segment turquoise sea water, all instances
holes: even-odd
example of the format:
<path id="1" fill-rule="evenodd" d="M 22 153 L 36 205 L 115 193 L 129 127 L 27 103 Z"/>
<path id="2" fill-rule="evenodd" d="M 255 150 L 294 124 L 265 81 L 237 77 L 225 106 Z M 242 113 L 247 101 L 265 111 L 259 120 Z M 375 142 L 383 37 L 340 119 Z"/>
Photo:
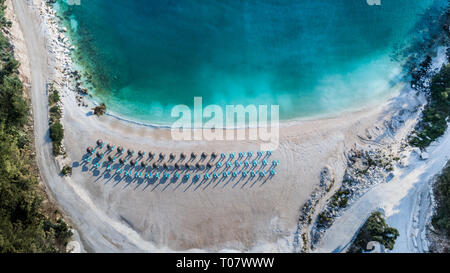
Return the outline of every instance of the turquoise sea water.
<path id="1" fill-rule="evenodd" d="M 280 118 L 285 119 L 332 113 L 355 107 L 359 107 L 388 95 L 401 75 L 400 60 L 392 58 L 398 49 L 406 46 L 410 40 L 418 35 L 416 25 L 430 6 L 444 6 L 448 0 L 381 0 L 382 6 L 369 6 L 365 0 L 150 0 L 81 0 L 80 6 L 67 6 L 65 0 L 59 0 L 59 6 L 73 33 L 72 38 L 79 49 L 77 53 L 81 64 L 92 74 L 95 85 L 94 96 L 97 101 L 106 103 L 110 111 L 126 118 L 156 124 L 164 124 L 172 121 L 170 113 L 173 106 L 179 104 L 193 105 L 194 96 L 203 96 L 203 104 L 217 104 L 223 106 L 230 104 L 280 104 Z"/>

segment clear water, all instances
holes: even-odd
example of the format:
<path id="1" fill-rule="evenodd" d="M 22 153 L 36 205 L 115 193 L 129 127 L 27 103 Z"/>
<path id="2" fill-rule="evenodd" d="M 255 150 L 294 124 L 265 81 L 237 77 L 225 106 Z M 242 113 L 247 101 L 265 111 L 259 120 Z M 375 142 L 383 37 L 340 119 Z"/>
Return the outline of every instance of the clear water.
<path id="1" fill-rule="evenodd" d="M 81 0 L 81 6 L 68 6 L 61 0 L 59 6 L 62 14 L 68 19 L 82 64 L 92 74 L 95 85 L 94 98 L 106 103 L 110 111 L 126 118 L 156 124 L 165 124 L 171 121 L 170 113 L 173 106 L 179 104 L 193 105 L 193 96 L 202 96 L 204 104 L 217 104 L 223 106 L 230 104 L 280 104 L 280 118 L 287 119 L 332 113 L 360 106 L 389 95 L 401 72 L 400 62 L 391 58 L 396 48 L 403 47 L 416 35 L 415 26 L 430 5 L 445 5 L 448 0 L 382 0 L 382 6 L 368 6 L 365 0 L 155 0 Z"/>

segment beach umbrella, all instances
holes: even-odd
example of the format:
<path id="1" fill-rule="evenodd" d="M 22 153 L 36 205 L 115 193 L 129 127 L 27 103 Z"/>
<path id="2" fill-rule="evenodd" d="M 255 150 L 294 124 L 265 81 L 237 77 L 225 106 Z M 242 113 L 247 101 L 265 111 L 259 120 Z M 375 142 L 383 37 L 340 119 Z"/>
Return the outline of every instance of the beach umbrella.
<path id="1" fill-rule="evenodd" d="M 155 163 L 153 163 L 152 168 L 154 169 L 158 169 L 159 168 L 159 164 Z"/>
<path id="2" fill-rule="evenodd" d="M 180 156 L 181 159 L 185 159 L 186 158 L 186 154 L 185 153 L 181 153 Z"/>
<path id="3" fill-rule="evenodd" d="M 212 164 L 211 163 L 207 163 L 206 167 L 209 169 L 213 168 L 212 167 Z"/>
<path id="4" fill-rule="evenodd" d="M 124 149 L 122 146 L 120 146 L 117 148 L 117 152 L 119 153 L 123 153 Z"/>
<path id="5" fill-rule="evenodd" d="M 185 164 L 186 169 L 190 169 L 191 167 L 192 166 L 188 163 Z"/>
<path id="6" fill-rule="evenodd" d="M 135 161 L 134 159 L 130 161 L 130 164 L 133 166 L 137 165 L 136 164 L 136 159 Z"/>
<path id="7" fill-rule="evenodd" d="M 176 154 L 171 153 L 170 155 L 170 159 L 173 160 L 174 160 L 176 156 L 174 155 Z"/>
<path id="8" fill-rule="evenodd" d="M 141 165 L 144 169 L 145 168 L 147 167 L 147 164 L 143 161 L 142 160 Z"/>
<path id="9" fill-rule="evenodd" d="M 119 161 L 120 164 L 124 164 L 125 162 L 126 161 L 122 158 L 120 158 Z"/>
<path id="10" fill-rule="evenodd" d="M 208 156 L 209 155 L 205 152 L 203 152 L 201 156 L 203 157 L 201 158 L 207 158 Z"/>
<path id="11" fill-rule="evenodd" d="M 155 155 L 155 153 L 153 152 L 149 152 L 149 154 L 148 154 L 150 159 L 153 159 Z"/>
<path id="12" fill-rule="evenodd" d="M 114 159 L 111 155 L 109 156 L 108 157 L 108 161 L 113 162 L 114 160 Z"/>
<path id="13" fill-rule="evenodd" d="M 217 155 L 214 151 L 211 155 L 211 156 L 213 159 L 217 158 Z"/>
<path id="14" fill-rule="evenodd" d="M 159 155 L 159 157 L 161 160 L 165 158 L 165 154 L 161 152 Z"/>
<path id="15" fill-rule="evenodd" d="M 100 138 L 98 141 L 97 139 L 97 144 L 98 146 L 102 146 L 103 144 L 103 142 Z"/>
<path id="16" fill-rule="evenodd" d="M 195 152 L 191 153 L 191 158 L 195 159 L 197 157 L 197 153 L 193 153 Z"/>
<path id="17" fill-rule="evenodd" d="M 107 144 L 107 149 L 110 150 L 112 149 L 112 145 L 111 144 Z"/>
<path id="18" fill-rule="evenodd" d="M 143 157 L 145 154 L 145 152 L 141 151 L 138 152 L 139 157 Z"/>
<path id="19" fill-rule="evenodd" d="M 174 163 L 176 164 L 174 165 L 177 170 L 179 170 L 180 169 L 180 165 L 178 163 Z"/>
<path id="20" fill-rule="evenodd" d="M 163 168 L 167 170 L 168 168 L 168 166 L 165 162 L 163 165 Z"/>
<path id="21" fill-rule="evenodd" d="M 92 154 L 94 150 L 93 149 L 92 147 L 88 147 L 86 151 L 88 152 L 86 153 Z"/>
<path id="22" fill-rule="evenodd" d="M 202 166 L 198 163 L 195 164 L 197 165 L 195 165 L 197 169 L 200 169 L 201 167 Z"/>
<path id="23" fill-rule="evenodd" d="M 103 157 L 103 153 L 97 152 L 96 154 L 98 158 L 99 158 Z"/>
<path id="24" fill-rule="evenodd" d="M 134 151 L 130 149 L 128 149 L 127 153 L 129 153 L 127 154 L 131 156 L 134 155 Z"/>

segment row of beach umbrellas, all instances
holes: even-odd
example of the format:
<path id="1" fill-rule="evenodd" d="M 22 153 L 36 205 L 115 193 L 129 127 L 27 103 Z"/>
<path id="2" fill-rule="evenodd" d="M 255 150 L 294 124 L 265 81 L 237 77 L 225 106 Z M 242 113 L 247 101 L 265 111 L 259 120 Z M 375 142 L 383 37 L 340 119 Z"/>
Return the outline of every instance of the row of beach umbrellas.
<path id="1" fill-rule="evenodd" d="M 228 168 L 234 165 L 237 167 L 244 165 L 245 167 L 252 166 L 254 167 L 259 166 L 259 160 L 247 161 L 242 162 L 238 160 L 233 163 L 231 162 L 226 162 L 226 167 Z M 145 168 L 151 166 L 155 169 L 162 167 L 167 170 L 170 166 L 166 163 L 158 164 L 160 163 L 155 162 L 151 165 L 147 162 L 141 160 L 141 166 Z M 174 164 L 174 168 L 179 170 L 183 165 L 187 169 L 191 169 L 194 165 L 196 169 L 200 169 L 204 166 L 200 163 L 192 164 L 188 162 L 184 164 L 176 163 Z M 108 155 L 108 162 L 112 163 L 117 161 L 117 156 Z M 127 163 L 127 159 L 123 157 L 118 159 L 118 162 L 123 165 Z M 136 166 L 139 161 L 133 158 L 130 162 L 130 166 Z M 96 153 L 97 158 L 102 159 L 104 158 L 105 154 L 100 152 Z M 215 164 L 217 168 L 221 168 L 224 165 L 223 162 L 218 162 Z M 263 166 L 267 166 L 270 162 L 267 160 L 263 160 L 262 163 Z M 278 166 L 279 162 L 278 160 L 273 160 L 272 163 L 273 166 Z M 209 162 L 205 166 L 208 170 L 214 166 Z"/>
<path id="2" fill-rule="evenodd" d="M 230 172 L 228 171 L 220 173 L 220 172 L 211 173 L 207 173 L 202 176 L 206 180 L 210 179 L 212 176 L 215 180 L 221 177 L 226 178 L 231 176 L 233 177 L 237 177 L 240 175 L 245 178 L 246 177 L 255 177 L 259 175 L 260 177 L 273 176 L 277 174 L 277 170 L 271 170 L 267 172 L 265 171 L 255 172 L 257 171 L 244 171 L 240 172 L 238 171 Z M 146 173 L 145 176 L 143 172 L 136 172 L 134 176 L 137 178 L 160 179 L 161 177 L 165 179 L 170 179 L 171 177 L 175 180 L 178 180 L 181 176 L 178 172 L 172 175 L 165 173 L 162 174 L 157 172 L 153 173 Z M 191 176 L 190 174 L 183 174 L 183 180 L 189 180 Z M 198 180 L 202 177 L 200 174 L 196 174 L 192 176 L 194 180 Z M 132 176 L 131 170 L 125 171 L 125 175 L 126 176 Z M 116 170 L 116 174 L 122 174 L 124 171 L 123 169 Z"/>
<path id="3" fill-rule="evenodd" d="M 93 148 L 94 147 L 87 147 L 87 153 L 92 154 L 99 148 L 103 148 L 105 144 L 102 140 L 97 140 L 97 147 Z M 253 156 L 253 152 L 249 152 L 245 153 L 241 152 L 237 154 L 239 158 L 243 158 L 246 154 L 249 158 Z M 265 154 L 269 156 L 273 153 L 270 151 L 264 152 L 260 151 L 256 153 L 259 158 Z M 125 149 L 120 145 L 117 149 L 117 153 L 121 155 L 125 153 Z M 116 145 L 107 144 L 107 151 L 114 151 Z M 189 155 L 191 159 L 195 159 L 199 157 L 198 153 L 193 152 Z M 201 152 L 200 156 L 203 159 L 209 158 L 209 154 L 206 152 Z M 135 151 L 131 149 L 127 149 L 127 156 L 134 156 Z M 180 153 L 179 157 L 182 161 L 187 158 L 187 153 Z M 138 157 L 142 158 L 146 155 L 146 151 L 138 151 Z M 158 156 L 159 160 L 163 160 L 166 158 L 166 154 L 161 152 Z M 148 158 L 154 159 L 156 155 L 153 151 L 148 153 Z M 173 153 L 169 153 L 169 160 L 175 160 L 177 156 Z M 210 154 L 211 159 L 215 159 L 219 157 L 217 153 L 214 152 Z M 226 158 L 229 155 L 226 153 L 221 153 L 220 156 L 222 159 Z M 234 153 L 230 153 L 229 156 L 230 159 L 234 159 L 237 155 Z M 103 157 L 104 153 L 97 152 L 97 157 Z"/>

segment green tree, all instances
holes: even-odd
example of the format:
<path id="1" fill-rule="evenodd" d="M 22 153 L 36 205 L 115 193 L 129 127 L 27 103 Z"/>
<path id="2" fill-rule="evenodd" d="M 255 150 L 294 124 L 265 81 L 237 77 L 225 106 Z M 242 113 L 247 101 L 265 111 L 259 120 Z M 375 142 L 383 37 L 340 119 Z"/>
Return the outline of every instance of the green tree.
<path id="1" fill-rule="evenodd" d="M 50 137 L 53 141 L 59 145 L 62 141 L 64 137 L 64 130 L 62 124 L 58 122 L 54 122 L 50 127 Z"/>

